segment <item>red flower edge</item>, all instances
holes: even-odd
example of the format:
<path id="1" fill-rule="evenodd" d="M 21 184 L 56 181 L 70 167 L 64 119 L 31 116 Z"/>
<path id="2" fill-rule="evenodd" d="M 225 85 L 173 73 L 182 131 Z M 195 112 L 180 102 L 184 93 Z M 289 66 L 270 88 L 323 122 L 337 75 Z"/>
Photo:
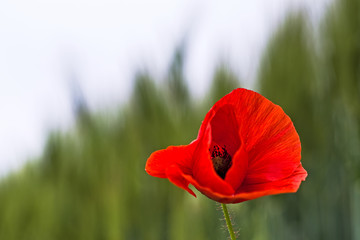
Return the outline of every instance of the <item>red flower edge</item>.
<path id="1" fill-rule="evenodd" d="M 302 182 L 307 177 L 307 173 L 301 164 L 301 145 L 299 137 L 291 120 L 284 112 L 280 106 L 276 105 L 258 93 L 246 89 L 240 88 L 234 90 L 216 102 L 207 114 L 201 125 L 197 138 L 190 145 L 172 146 L 152 153 L 146 162 L 145 171 L 153 177 L 167 178 L 175 185 L 187 191 L 196 197 L 195 193 L 188 187 L 190 183 L 202 193 L 213 200 L 223 203 L 237 203 L 268 195 L 284 193 L 296 192 Z"/>

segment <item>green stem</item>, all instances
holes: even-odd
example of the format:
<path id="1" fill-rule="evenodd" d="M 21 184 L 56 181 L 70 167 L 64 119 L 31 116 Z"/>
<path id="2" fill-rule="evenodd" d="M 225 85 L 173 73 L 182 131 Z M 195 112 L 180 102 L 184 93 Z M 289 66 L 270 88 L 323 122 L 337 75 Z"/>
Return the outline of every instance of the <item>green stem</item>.
<path id="1" fill-rule="evenodd" d="M 221 204 L 223 211 L 226 222 L 228 229 L 231 239 L 232 240 L 236 240 L 236 239 L 233 229 L 229 215 L 226 204 L 221 203 Z"/>

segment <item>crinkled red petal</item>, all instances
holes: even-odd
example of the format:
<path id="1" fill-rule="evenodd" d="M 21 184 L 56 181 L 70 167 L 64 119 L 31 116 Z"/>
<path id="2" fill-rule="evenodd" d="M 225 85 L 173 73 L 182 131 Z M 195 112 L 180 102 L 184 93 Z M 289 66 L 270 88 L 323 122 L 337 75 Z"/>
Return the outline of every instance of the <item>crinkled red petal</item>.
<path id="1" fill-rule="evenodd" d="M 276 194 L 296 192 L 300 186 L 301 182 L 305 180 L 308 174 L 300 163 L 291 175 L 283 179 L 261 183 L 255 184 L 250 184 L 244 183 L 238 190 L 233 198 L 233 200 L 228 203 L 236 203 L 253 199 L 268 195 L 272 195 Z"/>
<path id="2" fill-rule="evenodd" d="M 206 187 L 210 189 L 210 191 L 217 192 L 223 194 L 233 194 L 234 190 L 231 185 L 226 182 L 218 176 L 214 169 L 210 156 L 209 148 L 211 143 L 210 133 L 208 132 L 210 134 L 206 134 L 199 139 L 198 140 L 198 144 L 196 149 L 194 153 L 194 164 L 192 168 L 192 175 L 194 179 L 198 182 L 200 186 Z"/>
<path id="3" fill-rule="evenodd" d="M 145 169 L 148 174 L 155 177 L 166 178 L 167 176 L 167 168 L 171 167 L 172 165 L 176 165 L 182 172 L 191 173 L 191 169 L 193 157 L 193 153 L 197 144 L 197 140 L 188 145 L 178 146 L 170 146 L 165 149 L 156 151 L 150 155 L 146 163 Z"/>
<path id="4" fill-rule="evenodd" d="M 235 113 L 234 108 L 231 104 L 225 104 L 216 109 L 213 109 L 214 113 L 213 116 L 209 122 L 209 126 L 212 131 L 204 134 L 210 134 L 211 140 L 212 143 L 220 145 L 225 147 L 228 153 L 233 157 L 236 152 L 240 146 L 241 142 L 239 134 L 239 128 Z"/>
<path id="5" fill-rule="evenodd" d="M 186 180 L 194 186 L 202 193 L 211 199 L 221 203 L 238 203 L 249 200 L 255 199 L 263 196 L 270 195 L 295 192 L 297 191 L 302 181 L 304 181 L 307 175 L 307 173 L 300 164 L 291 176 L 288 177 L 281 180 L 259 184 L 251 185 L 246 185 L 237 192 L 233 194 L 223 194 L 212 191 L 212 189 L 205 187 L 200 184 L 191 176 L 185 174 L 184 177 Z"/>
<path id="6" fill-rule="evenodd" d="M 185 173 L 181 171 L 179 167 L 176 165 L 172 165 L 166 169 L 166 174 L 170 182 L 171 182 L 177 186 L 189 192 L 189 193 L 195 197 L 196 197 L 195 193 L 188 187 L 189 185 L 189 181 L 185 178 L 184 177 Z"/>
<path id="7" fill-rule="evenodd" d="M 233 164 L 231 168 L 228 171 L 225 178 L 225 181 L 229 183 L 235 191 L 242 184 L 247 174 L 248 168 L 248 154 L 245 150 L 245 145 L 242 145 L 235 154 L 232 159 Z"/>
<path id="8" fill-rule="evenodd" d="M 230 94 L 224 101 L 234 102 L 234 106 L 240 129 L 240 135 L 242 140 L 245 145 L 245 150 L 248 154 L 248 166 L 246 180 L 254 183 L 279 180 L 289 176 L 296 169 L 300 162 L 301 156 L 301 146 L 299 137 L 293 125 L 291 120 L 284 112 L 280 106 L 274 104 L 259 94 L 249 90 L 239 89 Z"/>

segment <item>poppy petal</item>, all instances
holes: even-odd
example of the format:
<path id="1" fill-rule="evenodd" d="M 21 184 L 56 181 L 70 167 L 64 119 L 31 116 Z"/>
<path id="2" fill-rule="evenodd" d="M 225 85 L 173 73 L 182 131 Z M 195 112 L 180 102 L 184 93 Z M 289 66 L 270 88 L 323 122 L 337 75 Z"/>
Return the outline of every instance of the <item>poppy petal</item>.
<path id="1" fill-rule="evenodd" d="M 261 95 L 250 90 L 242 89 L 237 89 L 232 92 L 221 99 L 216 104 L 222 105 L 232 103 L 239 128 L 239 133 L 242 143 L 246 146 L 245 151 L 248 152 L 248 168 L 246 177 L 248 181 L 258 182 L 275 181 L 287 177 L 295 170 L 299 163 L 301 156 L 300 154 L 301 150 L 300 139 L 289 117 L 284 112 L 280 106 L 276 105 Z"/>
<path id="2" fill-rule="evenodd" d="M 196 149 L 194 153 L 194 164 L 192 170 L 192 175 L 199 184 L 198 186 L 202 186 L 211 189 L 211 191 L 223 194 L 233 194 L 234 190 L 231 185 L 226 182 L 219 176 L 217 174 L 214 169 L 210 156 L 209 148 L 211 143 L 211 129 L 208 127 L 204 136 L 199 141 Z M 196 188 L 198 187 L 194 185 Z"/>
<path id="3" fill-rule="evenodd" d="M 211 130 L 211 142 L 215 143 L 221 146 L 226 148 L 227 151 L 232 157 L 238 149 L 240 145 L 240 139 L 238 131 L 238 125 L 234 111 L 233 106 L 229 104 L 224 104 L 226 105 L 221 106 L 217 109 L 213 109 L 214 114 L 209 123 Z"/>
<path id="4" fill-rule="evenodd" d="M 297 191 L 302 181 L 304 181 L 307 175 L 307 173 L 300 164 L 296 169 L 292 175 L 284 179 L 277 181 L 260 184 L 252 185 L 246 185 L 239 189 L 236 194 L 223 194 L 212 191 L 211 189 L 203 186 L 190 176 L 188 175 L 184 175 L 188 182 L 197 188 L 201 192 L 209 198 L 221 203 L 238 203 L 258 198 L 264 196 L 285 193 L 289 193 Z"/>
<path id="5" fill-rule="evenodd" d="M 185 178 L 183 177 L 184 173 L 181 171 L 177 165 L 172 165 L 166 169 L 166 174 L 170 182 L 171 182 L 175 185 L 187 191 L 192 195 L 195 197 L 196 197 L 195 193 L 188 187 L 189 183 L 189 181 Z"/>
<path id="6" fill-rule="evenodd" d="M 166 178 L 167 174 L 166 172 L 169 167 L 173 165 L 177 165 L 182 172 L 190 173 L 191 171 L 192 160 L 192 156 L 197 144 L 197 141 L 193 141 L 192 143 L 188 145 L 174 146 L 170 146 L 165 149 L 156 151 L 150 155 L 146 163 L 145 170 L 148 174 L 155 177 Z"/>
<path id="7" fill-rule="evenodd" d="M 248 184 L 244 183 L 238 190 L 235 195 L 233 199 L 233 203 L 236 203 L 257 198 L 268 195 L 295 192 L 297 191 L 302 181 L 306 180 L 307 174 L 305 169 L 300 164 L 290 176 L 280 180 L 255 184 Z"/>
<path id="8" fill-rule="evenodd" d="M 207 187 L 201 184 L 196 180 L 195 180 L 193 176 L 184 174 L 183 177 L 198 190 L 203 194 L 212 199 L 219 202 L 223 199 L 225 198 L 229 198 L 229 196 L 233 196 L 233 194 L 225 194 L 219 193 L 215 191 L 209 186 Z"/>
<path id="9" fill-rule="evenodd" d="M 247 173 L 248 167 L 248 155 L 246 151 L 245 152 L 245 147 L 243 144 L 238 151 L 235 154 L 232 160 L 233 161 L 232 166 L 229 170 L 226 175 L 225 181 L 229 183 L 232 187 L 234 190 L 238 189 L 241 185 Z"/>
<path id="10" fill-rule="evenodd" d="M 301 157 L 301 147 L 299 137 L 292 123 L 288 121 L 284 120 L 276 124 L 276 129 L 272 130 L 277 133 L 264 138 L 261 142 L 257 143 L 249 152 L 249 157 L 251 160 L 249 167 L 247 178 L 247 182 L 258 183 L 266 181 L 274 181 L 289 176 L 299 164 Z"/>

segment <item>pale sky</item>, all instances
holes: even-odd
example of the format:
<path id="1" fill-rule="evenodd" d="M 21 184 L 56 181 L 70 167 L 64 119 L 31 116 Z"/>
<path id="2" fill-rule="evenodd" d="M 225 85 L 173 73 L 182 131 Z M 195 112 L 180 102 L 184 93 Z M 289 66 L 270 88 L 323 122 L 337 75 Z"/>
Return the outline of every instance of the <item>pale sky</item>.
<path id="1" fill-rule="evenodd" d="M 74 71 L 91 109 L 95 110 L 118 105 L 126 100 L 131 93 L 133 74 L 136 69 L 148 67 L 158 79 L 163 78 L 174 50 L 186 33 L 188 43 L 185 73 L 193 94 L 200 96 L 207 90 L 215 66 L 220 58 L 226 60 L 240 77 L 244 86 L 252 88 L 260 55 L 270 34 L 290 9 L 304 8 L 313 22 L 317 22 L 330 0 L 255 0 L 249 1 L 227 0 L 220 1 L 170 0 L 126 0 L 120 1 L 96 0 L 2 0 L 0 3 L 0 176 L 18 168 L 31 156 L 40 155 L 48 132 L 52 129 L 67 129 L 73 122 L 69 77 Z"/>

